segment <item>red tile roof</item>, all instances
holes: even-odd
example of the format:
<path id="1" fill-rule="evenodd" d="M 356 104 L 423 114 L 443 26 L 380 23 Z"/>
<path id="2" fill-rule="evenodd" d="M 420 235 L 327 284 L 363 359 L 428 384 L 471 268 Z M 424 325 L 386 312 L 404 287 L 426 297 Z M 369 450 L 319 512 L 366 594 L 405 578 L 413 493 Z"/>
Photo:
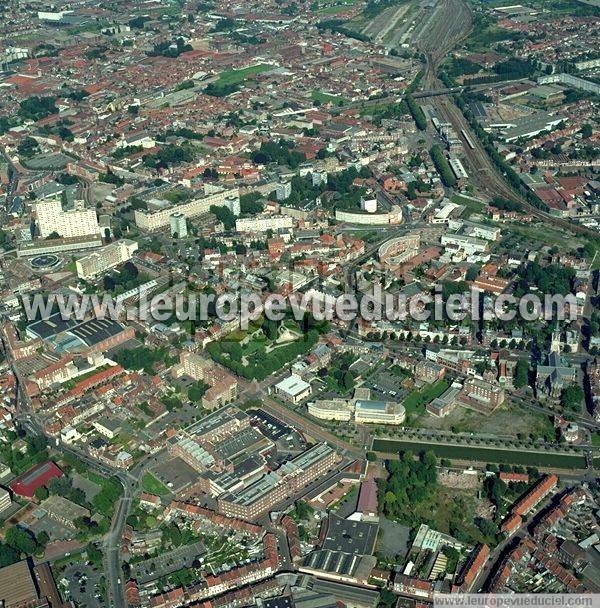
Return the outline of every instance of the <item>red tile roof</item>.
<path id="1" fill-rule="evenodd" d="M 47 485 L 51 479 L 62 477 L 63 473 L 59 467 L 52 461 L 46 461 L 35 466 L 17 478 L 10 484 L 10 488 L 14 493 L 24 497 L 31 498 L 34 496 L 36 489 Z"/>

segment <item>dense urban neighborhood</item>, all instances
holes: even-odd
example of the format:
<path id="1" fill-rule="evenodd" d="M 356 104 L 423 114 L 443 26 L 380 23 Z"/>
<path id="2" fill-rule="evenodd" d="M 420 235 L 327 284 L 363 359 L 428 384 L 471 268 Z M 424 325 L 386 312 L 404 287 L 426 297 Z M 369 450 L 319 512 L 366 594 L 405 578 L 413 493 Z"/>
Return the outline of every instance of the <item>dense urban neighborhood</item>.
<path id="1" fill-rule="evenodd" d="M 424 608 L 442 594 L 600 594 L 600 0 L 294 0 L 3 1 L 0 6 L 0 605 L 6 608 L 180 608 Z"/>

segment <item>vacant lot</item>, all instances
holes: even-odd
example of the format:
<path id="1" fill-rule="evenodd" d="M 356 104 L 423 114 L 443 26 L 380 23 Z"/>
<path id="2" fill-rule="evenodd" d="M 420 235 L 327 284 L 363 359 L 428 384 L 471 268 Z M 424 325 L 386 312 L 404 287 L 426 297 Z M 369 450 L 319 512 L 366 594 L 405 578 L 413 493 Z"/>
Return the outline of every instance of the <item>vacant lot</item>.
<path id="1" fill-rule="evenodd" d="M 142 479 L 142 487 L 144 491 L 158 496 L 162 495 L 166 495 L 170 493 L 170 490 L 160 481 L 152 474 L 146 471 Z"/>
<path id="2" fill-rule="evenodd" d="M 504 404 L 492 414 L 488 416 L 459 406 L 444 418 L 437 418 L 426 413 L 418 417 L 413 426 L 421 428 L 427 428 L 458 432 L 473 433 L 485 435 L 493 435 L 499 437 L 513 438 L 520 434 L 532 434 L 537 437 L 546 437 L 550 440 L 554 439 L 555 432 L 549 418 L 543 414 L 508 404 Z"/>

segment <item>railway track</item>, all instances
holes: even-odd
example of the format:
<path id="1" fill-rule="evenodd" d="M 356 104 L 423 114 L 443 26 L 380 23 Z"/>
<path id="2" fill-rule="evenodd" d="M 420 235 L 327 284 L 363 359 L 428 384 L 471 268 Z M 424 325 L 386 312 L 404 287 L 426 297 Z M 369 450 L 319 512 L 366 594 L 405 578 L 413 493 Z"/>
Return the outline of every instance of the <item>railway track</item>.
<path id="1" fill-rule="evenodd" d="M 492 162 L 479 139 L 474 133 L 461 111 L 447 96 L 431 97 L 432 103 L 440 119 L 451 124 L 462 140 L 468 171 L 480 189 L 491 197 L 500 197 L 519 203 L 525 212 L 539 219 L 576 234 L 597 239 L 599 234 L 591 229 L 564 219 L 553 216 L 530 203 L 524 196 L 509 185 Z M 437 77 L 436 73 L 441 62 L 452 49 L 470 35 L 473 25 L 471 9 L 463 0 L 449 0 L 439 8 L 437 16 L 428 24 L 428 28 L 422 33 L 418 47 L 426 54 L 427 66 L 422 82 L 422 88 L 429 91 L 442 90 L 447 88 Z M 469 145 L 465 133 L 473 146 Z"/>

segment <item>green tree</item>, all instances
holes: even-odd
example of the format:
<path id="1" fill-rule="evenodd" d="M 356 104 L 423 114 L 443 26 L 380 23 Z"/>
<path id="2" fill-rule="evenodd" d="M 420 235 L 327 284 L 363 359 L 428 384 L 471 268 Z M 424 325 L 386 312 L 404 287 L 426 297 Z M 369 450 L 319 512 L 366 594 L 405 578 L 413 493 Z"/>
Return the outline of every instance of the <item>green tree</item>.
<path id="1" fill-rule="evenodd" d="M 409 110 L 412 115 L 416 125 L 419 130 L 425 131 L 427 127 L 427 123 L 425 115 L 422 109 L 411 95 L 407 95 L 406 100 L 407 105 Z"/>
<path id="2" fill-rule="evenodd" d="M 210 208 L 210 212 L 214 214 L 218 220 L 223 223 L 225 230 L 232 230 L 235 226 L 236 218 L 232 211 L 228 208 L 224 206 L 219 206 L 211 205 Z"/>
<path id="3" fill-rule="evenodd" d="M 242 214 L 254 215 L 262 212 L 264 208 L 262 201 L 261 203 L 262 195 L 258 192 L 251 192 L 244 195 L 240 196 L 240 210 Z"/>
<path id="4" fill-rule="evenodd" d="M 584 393 L 582 387 L 573 385 L 574 386 L 569 386 L 563 389 L 561 396 L 561 404 L 565 409 L 576 412 L 581 409 L 581 404 L 584 398 Z"/>
<path id="5" fill-rule="evenodd" d="M 117 477 L 111 477 L 103 482 L 102 489 L 92 500 L 92 504 L 97 511 L 106 516 L 111 516 L 114 510 L 114 505 L 120 497 L 122 493 L 122 486 Z"/>
<path id="6" fill-rule="evenodd" d="M 70 478 L 66 476 L 64 476 L 57 478 L 53 478 L 49 483 L 48 487 L 50 494 L 63 496 L 64 497 L 69 493 L 72 488 L 72 486 Z"/>
<path id="7" fill-rule="evenodd" d="M 45 97 L 33 96 L 20 102 L 20 107 L 18 113 L 23 118 L 36 121 L 58 112 L 55 103 L 55 98 L 50 96 Z"/>
<path id="8" fill-rule="evenodd" d="M 12 564 L 16 563 L 20 558 L 19 551 L 12 547 L 0 542 L 0 568 L 3 568 Z"/>
<path id="9" fill-rule="evenodd" d="M 474 520 L 476 525 L 485 537 L 490 538 L 494 538 L 498 530 L 496 525 L 493 521 L 483 518 L 479 517 Z"/>
<path id="10" fill-rule="evenodd" d="M 348 370 L 344 372 L 343 379 L 342 383 L 345 390 L 349 390 L 353 388 L 354 386 L 354 377 L 352 373 Z"/>
<path id="11" fill-rule="evenodd" d="M 514 382 L 515 388 L 520 389 L 527 385 L 529 380 L 529 366 L 527 361 L 524 357 L 520 357 L 518 361 L 515 370 L 515 375 Z"/>
<path id="12" fill-rule="evenodd" d="M 269 340 L 274 341 L 278 338 L 278 322 L 274 320 L 265 317 L 265 319 L 262 325 L 262 329 Z"/>
<path id="13" fill-rule="evenodd" d="M 38 546 L 34 536 L 29 531 L 14 525 L 13 527 L 9 528 L 5 536 L 6 543 L 15 549 L 26 555 L 33 555 L 36 551 Z"/>
<path id="14" fill-rule="evenodd" d="M 39 549 L 45 549 L 46 545 L 50 542 L 50 538 L 47 532 L 43 530 L 37 534 L 36 538 L 38 545 Z"/>
<path id="15" fill-rule="evenodd" d="M 430 150 L 430 154 L 433 162 L 439 174 L 442 181 L 445 186 L 451 187 L 456 186 L 457 180 L 448 163 L 448 162 L 439 145 L 434 145 Z"/>
<path id="16" fill-rule="evenodd" d="M 474 266 L 472 266 L 467 270 L 466 277 L 466 281 L 475 281 L 479 275 L 479 271 L 478 267 Z"/>
<path id="17" fill-rule="evenodd" d="M 30 157 L 34 155 L 39 149 L 39 144 L 34 138 L 30 137 L 25 137 L 19 144 L 17 148 L 19 155 L 26 157 Z"/>
<path id="18" fill-rule="evenodd" d="M 45 486 L 41 486 L 36 489 L 34 494 L 36 499 L 41 502 L 42 501 L 49 497 L 49 492 L 47 488 Z"/>
<path id="19" fill-rule="evenodd" d="M 581 131 L 581 133 L 582 137 L 586 139 L 591 137 L 593 133 L 593 129 L 591 125 L 592 124 L 586 123 L 582 126 Z"/>
<path id="20" fill-rule="evenodd" d="M 200 402 L 206 391 L 209 386 L 200 381 L 199 381 L 189 387 L 188 392 L 188 397 L 191 401 L 196 402 Z"/>
<path id="21" fill-rule="evenodd" d="M 96 565 L 102 565 L 102 552 L 94 543 L 89 543 L 86 548 L 86 551 L 89 561 Z"/>
<path id="22" fill-rule="evenodd" d="M 507 487 L 505 483 L 498 476 L 494 476 L 486 479 L 485 483 L 485 487 L 489 498 L 492 503 L 498 508 L 502 504 L 502 500 L 506 493 Z"/>
<path id="23" fill-rule="evenodd" d="M 294 514 L 296 519 L 303 520 L 308 520 L 312 515 L 314 511 L 312 507 L 309 504 L 302 500 L 297 500 L 294 504 Z"/>

